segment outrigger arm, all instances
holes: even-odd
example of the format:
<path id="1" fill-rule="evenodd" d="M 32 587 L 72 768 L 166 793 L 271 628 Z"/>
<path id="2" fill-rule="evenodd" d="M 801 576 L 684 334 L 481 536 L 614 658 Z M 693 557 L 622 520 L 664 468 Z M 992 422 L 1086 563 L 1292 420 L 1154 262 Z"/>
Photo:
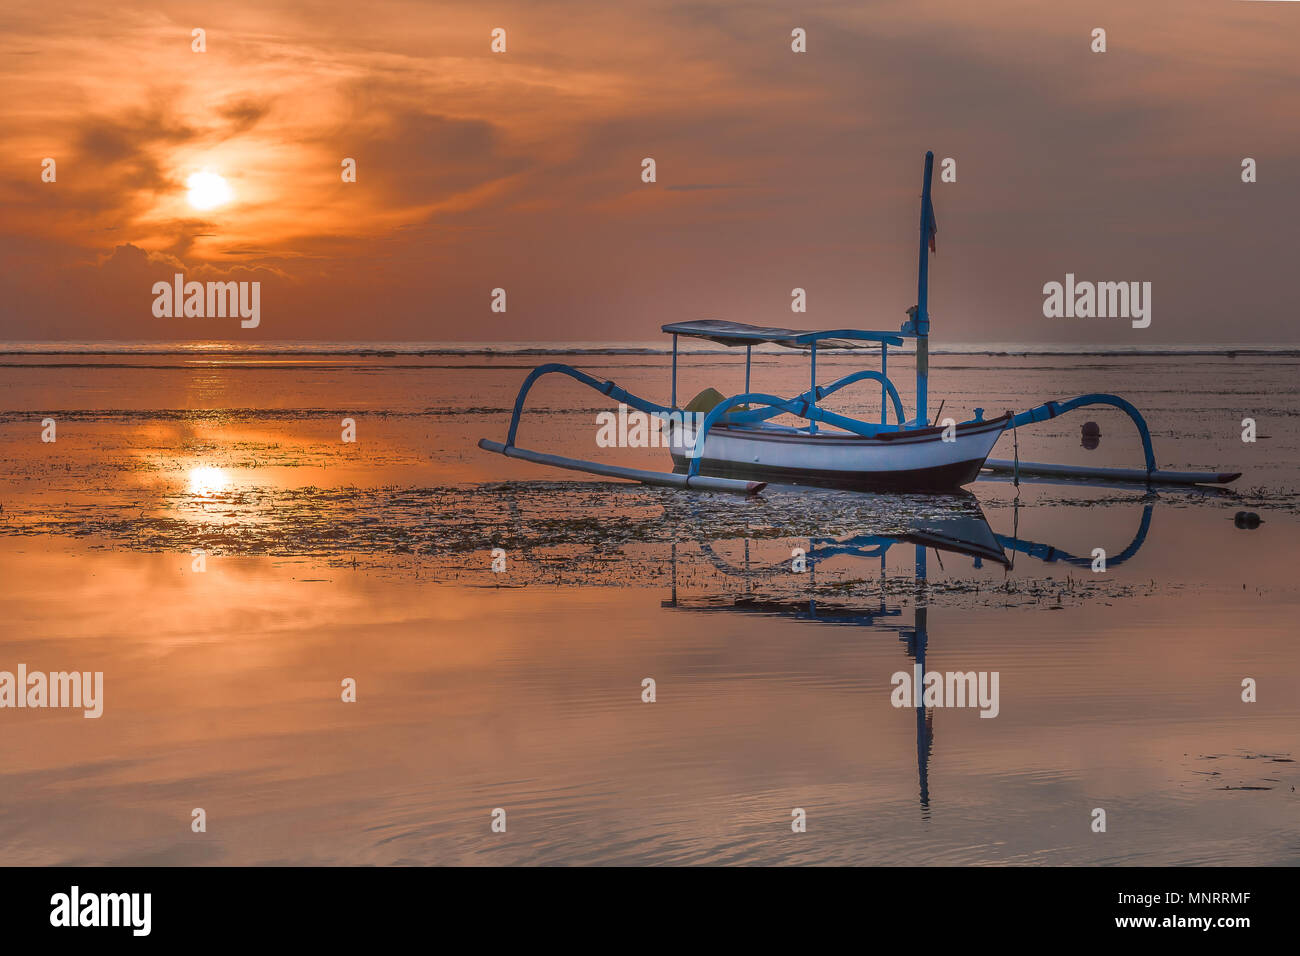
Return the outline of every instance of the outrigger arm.
<path id="1" fill-rule="evenodd" d="M 767 483 L 717 477 L 656 472 L 576 459 L 520 448 L 514 444 L 526 396 L 535 382 L 545 374 L 556 373 L 567 375 L 605 395 L 648 414 L 673 414 L 673 410 L 635 395 L 608 380 L 603 381 L 570 366 L 560 363 L 548 363 L 535 368 L 525 380 L 516 399 L 505 444 L 485 439 L 479 439 L 478 447 L 509 457 L 522 459 L 549 466 L 651 484 L 694 490 L 722 491 L 750 495 L 758 493 Z"/>
<path id="2" fill-rule="evenodd" d="M 1048 420 L 1082 407 L 1097 405 L 1109 405 L 1124 411 L 1136 425 L 1143 446 L 1145 469 L 1108 468 L 994 459 L 986 459 L 984 467 L 988 471 L 1051 478 L 1096 478 L 1115 481 L 1132 481 L 1150 484 L 1227 484 L 1239 477 L 1241 473 L 1168 471 L 1157 468 L 1149 427 L 1138 409 L 1125 399 L 1107 393 L 1090 393 L 1065 401 L 1050 401 L 1014 415 L 1007 428 L 1013 429 L 1022 425 Z"/>
<path id="3" fill-rule="evenodd" d="M 526 396 L 536 380 L 546 374 L 557 373 L 567 375 L 617 401 L 648 414 L 669 414 L 672 409 L 644 399 L 629 392 L 609 380 L 601 380 L 563 363 L 547 363 L 534 368 L 525 380 L 517 396 L 513 410 L 505 446 L 514 447 L 518 427 Z"/>
<path id="4" fill-rule="evenodd" d="M 905 413 L 899 393 L 886 376 L 873 370 L 859 370 L 824 386 L 815 386 L 800 395 L 787 399 L 760 393 L 747 393 L 728 399 L 709 412 L 695 437 L 695 446 L 702 448 L 704 439 L 711 427 L 721 420 L 738 423 L 759 422 L 783 413 L 791 413 L 811 421 L 820 421 L 856 434 L 871 435 L 903 428 Z M 552 373 L 567 375 L 615 401 L 648 414 L 660 416 L 681 416 L 681 411 L 642 398 L 608 380 L 602 380 L 564 363 L 546 363 L 532 370 L 523 382 L 515 401 L 505 444 L 481 438 L 478 446 L 499 454 L 573 470 L 667 486 L 755 494 L 765 483 L 699 475 L 701 457 L 693 456 L 687 474 L 653 472 L 569 458 L 516 447 L 518 428 L 528 393 L 539 378 Z M 891 402 L 898 424 L 893 426 L 865 423 L 818 408 L 814 402 L 862 380 L 878 381 Z M 729 414 L 733 408 L 744 405 L 763 406 Z"/>
<path id="5" fill-rule="evenodd" d="M 1102 393 L 1090 393 L 1065 401 L 1049 401 L 1017 414 L 1012 419 L 1008 427 L 1013 428 L 1030 423 L 1049 420 L 1081 407 L 1092 405 L 1110 405 L 1121 409 L 1134 421 L 1142 441 L 1147 473 L 1155 473 L 1157 469 L 1149 428 L 1138 409 L 1126 400 L 1114 395 Z"/>

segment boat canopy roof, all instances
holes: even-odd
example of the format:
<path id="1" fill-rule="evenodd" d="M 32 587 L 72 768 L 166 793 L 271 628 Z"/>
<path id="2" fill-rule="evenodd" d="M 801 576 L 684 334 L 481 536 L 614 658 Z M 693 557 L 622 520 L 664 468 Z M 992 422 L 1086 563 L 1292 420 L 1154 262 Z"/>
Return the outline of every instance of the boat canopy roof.
<path id="1" fill-rule="evenodd" d="M 727 346 L 737 346 L 768 342 L 791 348 L 807 350 L 814 346 L 841 349 L 856 349 L 873 348 L 880 344 L 901 345 L 905 337 L 914 337 L 906 333 L 848 329 L 820 331 L 759 327 L 746 324 L 714 319 L 706 319 L 663 325 L 661 331 L 671 334 L 705 339 Z"/>

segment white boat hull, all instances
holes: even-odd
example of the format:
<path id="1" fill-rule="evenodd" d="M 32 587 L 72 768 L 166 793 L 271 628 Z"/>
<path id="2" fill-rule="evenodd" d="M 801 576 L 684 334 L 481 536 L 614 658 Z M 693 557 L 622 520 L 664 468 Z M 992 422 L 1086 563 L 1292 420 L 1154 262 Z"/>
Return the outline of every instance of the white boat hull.
<path id="1" fill-rule="evenodd" d="M 1009 413 L 993 420 L 957 424 L 952 441 L 943 441 L 943 428 L 935 427 L 864 437 L 829 428 L 816 432 L 763 425 L 716 425 L 707 434 L 700 464 L 700 474 L 722 477 L 836 488 L 914 492 L 948 492 L 974 480 L 1009 421 Z M 687 471 L 695 442 L 695 430 L 689 422 L 683 427 L 670 428 L 669 445 L 677 473 Z"/>

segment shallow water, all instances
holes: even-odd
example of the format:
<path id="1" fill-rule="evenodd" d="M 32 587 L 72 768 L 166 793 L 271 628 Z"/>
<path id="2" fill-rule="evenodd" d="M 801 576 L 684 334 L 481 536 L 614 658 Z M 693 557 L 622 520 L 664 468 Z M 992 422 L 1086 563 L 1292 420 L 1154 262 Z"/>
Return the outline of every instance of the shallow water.
<path id="1" fill-rule="evenodd" d="M 1123 393 L 1148 415 L 1161 467 L 1242 469 L 1235 491 L 1217 494 L 980 480 L 963 496 L 889 496 L 772 488 L 754 500 L 595 481 L 479 451 L 478 437 L 501 439 L 529 356 L 113 356 L 9 356 L 0 366 L 0 669 L 104 671 L 104 717 L 89 721 L 73 710 L 0 709 L 0 854 L 7 863 L 914 863 L 1293 864 L 1300 860 L 1295 735 L 1300 709 L 1295 563 L 1300 515 L 1297 359 L 1285 356 L 941 356 L 932 362 L 932 405 L 959 419 L 1097 390 Z M 537 387 L 520 445 L 647 468 L 666 468 L 663 449 L 596 449 L 597 394 L 565 379 Z M 1141 447 L 1123 415 L 1098 408 L 1019 430 L 1020 458 L 1135 466 Z M 892 676 L 920 662 L 932 670 L 1000 673 L 999 716 L 983 720 L 976 708 L 891 706 Z M 662 356 L 582 355 L 575 363 L 652 398 L 668 397 Z M 684 357 L 679 399 L 707 385 L 738 391 L 744 370 L 729 356 Z M 802 361 L 756 356 L 754 386 L 788 395 L 806 388 Z M 839 407 L 873 415 L 880 396 L 865 385 Z M 1103 428 L 1099 449 L 1080 448 L 1078 427 L 1091 418 Z M 852 369 L 849 358 L 823 357 L 823 381 Z M 1258 419 L 1260 442 L 1240 442 L 1242 417 Z M 1238 510 L 1259 512 L 1260 528 L 1234 527 Z M 357 704 L 339 701 L 344 677 L 357 680 Z M 207 833 L 190 832 L 193 807 L 207 810 Z M 39 441 L 44 417 L 57 421 L 57 443 Z M 495 807 L 508 812 L 507 833 L 489 831 Z M 790 832 L 793 808 L 807 811 L 807 833 Z M 809 572 L 790 570 L 796 548 L 813 558 Z M 340 441 L 343 417 L 356 420 L 357 442 Z M 492 548 L 505 549 L 507 571 L 491 572 Z M 1241 702 L 1246 677 L 1258 682 L 1258 702 Z M 1107 810 L 1107 832 L 1090 831 L 1096 807 Z M 645 677 L 656 680 L 656 702 L 641 702 Z M 1090 570 L 1096 547 L 1108 556 L 1105 574 Z M 192 548 L 206 550 L 206 572 L 194 573 Z"/>

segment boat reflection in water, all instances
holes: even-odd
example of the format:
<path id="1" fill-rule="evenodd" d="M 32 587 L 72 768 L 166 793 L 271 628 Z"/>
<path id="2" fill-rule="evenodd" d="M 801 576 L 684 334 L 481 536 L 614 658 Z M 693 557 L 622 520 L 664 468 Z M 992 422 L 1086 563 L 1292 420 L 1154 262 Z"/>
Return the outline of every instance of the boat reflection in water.
<path id="1" fill-rule="evenodd" d="M 880 585 L 878 599 L 870 603 L 821 602 L 813 595 L 799 599 L 754 594 L 756 580 L 792 580 L 790 559 L 761 566 L 750 560 L 750 539 L 743 539 L 744 555 L 739 566 L 722 555 L 714 542 L 699 539 L 694 544 L 717 571 L 744 580 L 742 593 L 678 594 L 678 544 L 673 544 L 671 596 L 661 607 L 700 613 L 713 612 L 746 613 L 786 617 L 809 623 L 861 627 L 896 635 L 919 673 L 925 673 L 929 634 L 927 618 L 928 603 L 943 599 L 927 588 L 927 555 L 932 549 L 941 565 L 943 553 L 970 558 L 977 570 L 987 562 L 1011 570 L 1017 553 L 1045 562 L 1089 567 L 1094 560 L 1045 544 L 993 532 L 973 495 L 953 496 L 961 513 L 917 516 L 913 526 L 894 534 L 864 534 L 845 539 L 808 538 L 804 556 L 806 591 L 817 590 L 817 563 L 841 557 L 879 561 Z M 934 709 L 922 705 L 917 687 L 915 714 L 919 801 L 923 816 L 929 816 L 930 798 L 928 774 L 934 739 Z M 908 621 L 901 606 L 890 606 L 885 562 L 890 548 L 912 546 L 912 613 Z M 1141 549 L 1150 527 L 1152 504 L 1144 506 L 1139 527 L 1130 545 L 1106 561 L 1110 568 L 1122 564 Z"/>

